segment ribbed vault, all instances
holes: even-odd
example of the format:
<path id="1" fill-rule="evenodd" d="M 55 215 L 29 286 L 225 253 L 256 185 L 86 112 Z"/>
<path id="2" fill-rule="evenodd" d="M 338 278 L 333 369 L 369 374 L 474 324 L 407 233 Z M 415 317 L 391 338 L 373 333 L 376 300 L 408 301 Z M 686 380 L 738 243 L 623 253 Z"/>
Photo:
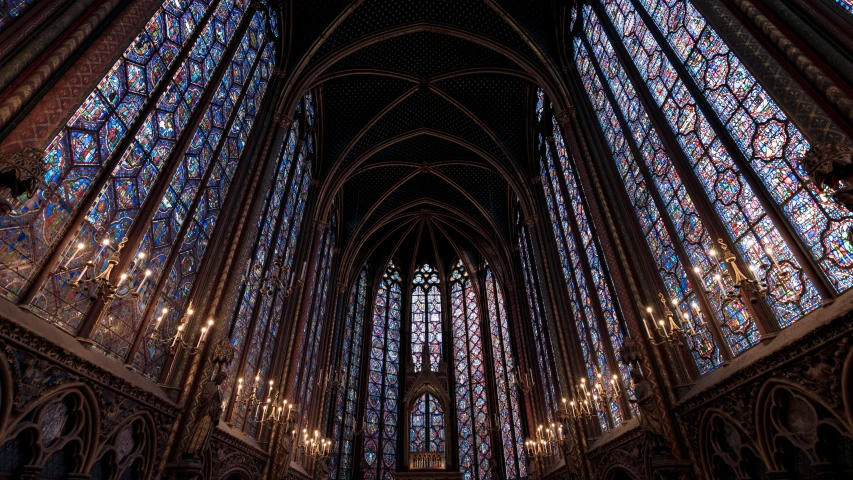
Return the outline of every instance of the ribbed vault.
<path id="1" fill-rule="evenodd" d="M 529 216 L 532 204 L 528 179 L 538 173 L 530 161 L 534 147 L 530 128 L 536 87 L 559 91 L 561 83 L 555 69 L 554 33 L 543 27 L 553 7 L 547 1 L 536 7 L 476 0 L 396 1 L 374 0 L 350 1 L 291 2 L 293 25 L 288 66 L 290 80 L 283 95 L 282 108 L 286 110 L 289 99 L 310 88 L 317 93 L 322 133 L 318 147 L 321 191 L 315 216 L 324 218 L 334 202 L 339 206 L 344 281 L 377 250 L 387 253 L 405 232 L 419 225 L 446 239 L 446 245 L 463 245 L 493 257 L 490 262 L 500 265 L 510 258 L 513 201 L 518 197 L 520 208 Z"/>

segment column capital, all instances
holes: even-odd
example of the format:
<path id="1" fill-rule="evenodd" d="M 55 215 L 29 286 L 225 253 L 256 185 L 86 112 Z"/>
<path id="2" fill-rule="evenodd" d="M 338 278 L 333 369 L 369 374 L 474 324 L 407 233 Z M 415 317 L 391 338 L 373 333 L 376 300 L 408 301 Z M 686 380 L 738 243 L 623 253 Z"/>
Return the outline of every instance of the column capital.
<path id="1" fill-rule="evenodd" d="M 555 113 L 555 117 L 560 124 L 564 125 L 568 123 L 576 117 L 576 109 L 573 105 L 569 105 L 565 110 Z"/>
<path id="2" fill-rule="evenodd" d="M 277 113 L 274 117 L 275 124 L 281 128 L 288 129 L 293 123 L 293 119 L 287 115 Z"/>
<path id="3" fill-rule="evenodd" d="M 523 221 L 526 227 L 527 226 L 531 228 L 535 228 L 536 227 L 536 223 L 538 220 L 538 215 L 533 215 L 526 217 Z"/>

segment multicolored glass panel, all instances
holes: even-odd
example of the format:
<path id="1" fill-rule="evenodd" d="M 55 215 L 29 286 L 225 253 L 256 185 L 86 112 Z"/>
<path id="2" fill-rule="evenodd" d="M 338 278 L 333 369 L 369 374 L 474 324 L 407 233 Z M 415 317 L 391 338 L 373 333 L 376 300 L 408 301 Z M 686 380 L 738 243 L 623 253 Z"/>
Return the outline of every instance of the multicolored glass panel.
<path id="1" fill-rule="evenodd" d="M 245 5 L 241 2 L 223 2 L 219 4 L 185 59 L 150 113 L 145 117 L 127 149 L 115 153 L 120 159 L 85 216 L 83 224 L 69 245 L 75 246 L 81 243 L 88 248 L 78 252 L 76 248 L 69 248 L 59 265 L 55 267 L 51 281 L 44 285 L 33 301 L 33 311 L 64 326 L 73 332 L 93 304 L 89 299 L 90 292 L 74 287 L 74 279 L 79 278 L 91 260 L 99 272 L 106 267 L 107 260 L 116 253 L 121 242 L 138 228 L 138 217 L 145 203 L 160 201 L 148 198 L 161 173 L 176 168 L 173 177 L 179 178 L 183 173 L 180 168 L 181 152 L 173 152 L 216 70 L 245 12 Z M 260 13 L 252 17 L 253 29 L 257 30 L 264 27 L 264 16 Z M 98 242 L 107 237 L 111 243 L 104 247 Z M 72 256 L 76 256 L 75 261 L 65 265 Z M 141 259 L 135 263 L 145 264 L 146 259 Z"/>
<path id="2" fill-rule="evenodd" d="M 411 338 L 411 354 L 415 372 L 421 371 L 423 347 L 427 347 L 432 371 L 437 371 L 441 360 L 442 344 L 442 329 L 441 300 L 439 288 L 440 281 L 436 269 L 430 265 L 424 264 L 416 272 L 413 279 L 412 303 Z"/>
<path id="3" fill-rule="evenodd" d="M 367 294 L 367 270 L 362 269 L 351 293 L 344 328 L 341 350 L 341 360 L 339 370 L 340 384 L 335 401 L 335 417 L 332 435 L 333 441 L 330 474 L 331 478 L 344 480 L 352 477 L 353 457 L 356 423 L 356 412 L 360 380 L 359 375 L 361 363 L 362 344 Z"/>
<path id="4" fill-rule="evenodd" d="M 374 304 L 373 319 L 373 328 L 368 368 L 367 395 L 364 420 L 364 479 L 369 480 L 391 480 L 391 472 L 396 469 L 397 449 L 397 440 L 400 352 L 401 306 L 402 294 L 400 273 L 393 261 L 390 261 L 380 281 Z"/>
<path id="5" fill-rule="evenodd" d="M 150 317 L 153 313 L 147 311 L 173 248 L 181 240 L 184 224 L 189 218 L 188 213 L 196 207 L 204 191 L 201 187 L 219 167 L 215 155 L 220 152 L 228 138 L 225 131 L 240 105 L 235 104 L 244 88 L 249 86 L 253 67 L 262 47 L 264 22 L 263 14 L 258 12 L 248 31 L 244 36 L 198 127 L 174 174 L 134 257 L 142 260 L 134 263 L 126 288 L 135 294 L 114 300 L 105 313 L 108 321 L 100 323 L 93 339 L 95 343 L 109 355 L 124 359 L 128 348 L 136 335 L 146 314 Z M 146 279 L 141 273 L 144 268 L 152 272 Z M 181 311 L 172 312 L 172 317 L 179 318 Z M 159 315 L 165 306 L 153 311 Z M 130 216 L 126 208 L 124 215 Z"/>
<path id="6" fill-rule="evenodd" d="M 605 0 L 602 4 L 640 76 L 647 84 L 651 97 L 660 109 L 706 195 L 746 263 L 755 267 L 771 287 L 767 302 L 781 325 L 785 327 L 820 305 L 821 298 L 763 207 L 749 183 L 705 116 L 715 112 L 703 112 L 647 26 L 629 0 Z M 778 202 L 783 191 L 803 193 L 798 198 L 807 199 L 807 193 L 798 182 L 795 175 L 768 188 Z M 805 145 L 799 141 L 787 142 L 795 132 L 788 125 L 777 135 L 785 144 L 782 148 L 792 147 L 799 152 Z M 772 102 L 762 90 L 761 94 L 747 81 L 741 85 L 752 92 L 753 100 L 764 104 L 766 110 Z M 721 117 L 721 122 L 736 121 L 735 117 L 743 118 L 744 109 L 734 105 L 729 117 Z M 778 124 L 779 112 L 767 115 L 767 126 Z M 774 153 L 766 159 L 771 167 L 778 162 Z M 588 20 L 590 8 L 585 6 L 585 16 Z M 734 57 L 719 57 L 726 63 Z M 786 277 L 779 276 L 782 270 L 790 274 Z M 799 216 L 812 216 L 803 210 Z M 819 211 L 814 216 L 823 216 Z"/>
<path id="7" fill-rule="evenodd" d="M 853 217 L 848 211 L 815 189 L 800 161 L 809 148 L 809 144 L 796 126 L 787 117 L 719 35 L 689 0 L 639 0 L 676 55 L 719 119 L 756 175 L 760 178 L 773 201 L 779 206 L 815 259 L 837 290 L 842 291 L 853 286 L 853 277 L 849 273 L 853 260 L 853 238 L 849 238 Z M 644 28 L 639 26 L 634 35 L 645 35 Z"/>
<path id="8" fill-rule="evenodd" d="M 213 19 L 205 25 L 199 25 L 208 9 L 215 6 L 211 1 L 195 0 L 180 2 L 167 1 L 154 14 L 143 29 L 49 145 L 44 159 L 46 170 L 44 177 L 46 188 L 39 189 L 31 200 L 0 221 L 0 239 L 4 244 L 0 259 L 0 292 L 14 301 L 27 289 L 41 268 L 55 268 L 44 264 L 76 214 L 96 179 L 109 173 L 102 170 L 110 156 L 123 154 L 114 150 L 126 135 L 144 134 L 151 126 L 143 123 L 139 117 L 144 104 L 161 99 L 151 97 L 179 55 L 198 28 L 206 28 Z M 75 329 L 78 321 L 70 317 L 68 322 L 59 325 L 67 329 Z M 231 4 L 226 2 L 220 5 L 227 12 Z M 42 313 L 48 307 L 35 305 Z M 57 304 L 61 299 L 55 298 L 50 301 Z"/>
<path id="9" fill-rule="evenodd" d="M 489 316 L 489 325 L 496 386 L 498 413 L 494 424 L 500 426 L 499 432 L 502 443 L 505 469 L 508 479 L 523 478 L 527 476 L 520 408 L 521 397 L 518 386 L 510 380 L 509 374 L 515 370 L 515 360 L 510 339 L 508 316 L 500 286 L 491 269 L 487 267 L 485 277 L 486 296 Z"/>
<path id="10" fill-rule="evenodd" d="M 443 410 L 438 399 L 427 393 L 418 398 L 410 412 L 410 429 L 409 446 L 410 452 L 445 452 L 445 431 Z"/>
<path id="11" fill-rule="evenodd" d="M 484 362 L 484 351 L 476 292 L 465 268 L 460 259 L 451 271 L 449 281 L 451 296 L 451 314 L 456 387 L 455 392 L 457 411 L 459 464 L 465 478 L 483 480 L 494 478 L 493 463 L 491 451 L 490 424 L 495 421 L 489 418 L 487 391 Z"/>
<path id="12" fill-rule="evenodd" d="M 698 294 L 716 287 L 713 277 L 717 262 L 707 254 L 714 248 L 712 240 L 644 108 L 593 12 L 589 11 L 584 25 L 587 38 L 595 54 L 592 59 L 580 38 L 575 39 L 575 59 L 585 86 L 611 150 L 613 160 L 619 172 L 666 288 L 667 297 L 676 302 L 679 310 L 695 328 L 688 339 L 700 374 L 705 374 L 722 364 L 722 358 L 707 326 L 707 320 L 715 320 L 721 324 L 732 352 L 739 353 L 755 344 L 760 337 L 755 323 L 741 301 L 723 306 L 717 296 L 702 296 L 714 310 L 709 318 L 700 308 Z M 681 259 L 652 195 L 658 196 L 686 256 Z M 624 136 L 619 118 L 623 120 L 633 138 L 647 175 L 636 161 L 632 150 Z M 595 71 L 596 64 L 600 67 L 610 91 L 617 102 L 620 114 L 616 114 Z M 687 261 L 698 278 L 705 281 L 696 292 L 682 261 Z M 656 189 L 650 192 L 650 183 Z"/>

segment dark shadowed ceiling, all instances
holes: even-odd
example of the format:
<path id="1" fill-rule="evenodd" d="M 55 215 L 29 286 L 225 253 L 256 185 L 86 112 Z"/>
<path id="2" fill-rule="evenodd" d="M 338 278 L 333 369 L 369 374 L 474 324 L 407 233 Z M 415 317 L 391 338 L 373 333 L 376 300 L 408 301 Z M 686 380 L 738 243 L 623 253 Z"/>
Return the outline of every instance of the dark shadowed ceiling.
<path id="1" fill-rule="evenodd" d="M 530 132 L 537 75 L 532 71 L 556 64 L 552 1 L 415 0 L 319 0 L 291 2 L 292 32 L 288 69 L 317 92 L 321 123 L 321 182 L 328 198 L 337 197 L 344 252 L 359 262 L 373 255 L 406 252 L 413 258 L 423 257 L 423 250 L 414 239 L 433 239 L 442 256 L 460 255 L 460 249 L 477 247 L 478 251 L 508 249 L 512 229 L 511 212 L 515 196 L 535 173 L 530 161 L 533 149 Z"/>

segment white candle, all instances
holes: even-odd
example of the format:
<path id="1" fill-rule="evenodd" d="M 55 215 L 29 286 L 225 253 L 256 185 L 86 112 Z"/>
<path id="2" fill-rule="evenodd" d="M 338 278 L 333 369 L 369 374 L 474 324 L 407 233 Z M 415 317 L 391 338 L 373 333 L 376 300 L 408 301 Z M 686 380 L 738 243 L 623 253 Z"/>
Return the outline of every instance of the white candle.
<path id="1" fill-rule="evenodd" d="M 72 261 L 76 259 L 85 246 L 81 241 L 80 243 L 78 243 L 75 250 L 73 251 L 72 256 L 67 259 L 63 266 L 67 268 Z"/>
<path id="2" fill-rule="evenodd" d="M 200 348 L 202 344 L 204 341 L 207 331 L 207 327 L 202 327 L 201 330 L 201 334 L 198 341 L 196 348 Z"/>
<path id="3" fill-rule="evenodd" d="M 779 268 L 779 265 L 775 256 L 772 249 L 768 247 L 765 250 L 766 253 L 771 260 L 775 267 Z"/>
<path id="4" fill-rule="evenodd" d="M 139 285 L 135 293 L 138 295 L 140 294 L 149 277 L 152 275 L 152 271 L 150 269 L 146 269 L 142 280 Z"/>

